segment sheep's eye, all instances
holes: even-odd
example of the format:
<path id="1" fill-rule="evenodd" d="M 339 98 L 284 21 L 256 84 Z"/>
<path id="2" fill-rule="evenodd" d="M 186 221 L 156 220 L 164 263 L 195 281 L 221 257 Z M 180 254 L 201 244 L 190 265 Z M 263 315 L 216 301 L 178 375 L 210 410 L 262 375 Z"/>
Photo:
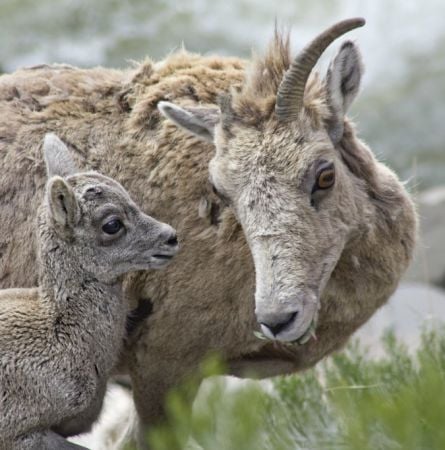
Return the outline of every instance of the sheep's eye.
<path id="1" fill-rule="evenodd" d="M 113 219 L 106 223 L 102 226 L 102 230 L 107 234 L 113 235 L 120 231 L 123 226 L 122 222 L 118 219 Z"/>
<path id="2" fill-rule="evenodd" d="M 333 185 L 335 181 L 335 171 L 333 167 L 331 167 L 323 170 L 319 173 L 317 177 L 316 188 L 319 189 L 327 189 L 333 186 Z"/>

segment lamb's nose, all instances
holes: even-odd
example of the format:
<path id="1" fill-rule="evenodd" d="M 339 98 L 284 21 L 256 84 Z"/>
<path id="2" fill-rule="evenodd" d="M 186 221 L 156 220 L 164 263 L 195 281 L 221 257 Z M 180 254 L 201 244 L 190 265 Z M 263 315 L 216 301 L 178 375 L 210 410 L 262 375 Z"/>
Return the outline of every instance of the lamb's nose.
<path id="1" fill-rule="evenodd" d="M 178 241 L 176 232 L 173 232 L 170 237 L 166 240 L 166 244 L 173 247 L 178 245 Z"/>
<path id="2" fill-rule="evenodd" d="M 283 330 L 291 325 L 295 320 L 298 314 L 298 310 L 293 312 L 287 313 L 277 315 L 277 314 L 266 316 L 259 318 L 259 323 L 263 326 L 267 328 L 271 332 L 273 336 L 277 336 Z"/>
<path id="3" fill-rule="evenodd" d="M 169 250 L 175 251 L 179 248 L 177 234 L 175 229 L 165 223 L 162 228 L 158 239 L 159 244 L 166 250 L 171 251 Z"/>

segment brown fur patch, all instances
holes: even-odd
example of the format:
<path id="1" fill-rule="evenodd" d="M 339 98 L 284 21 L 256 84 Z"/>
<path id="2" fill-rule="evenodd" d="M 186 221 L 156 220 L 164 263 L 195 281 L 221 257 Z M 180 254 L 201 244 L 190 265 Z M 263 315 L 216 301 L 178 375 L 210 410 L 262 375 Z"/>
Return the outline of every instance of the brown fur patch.
<path id="1" fill-rule="evenodd" d="M 198 103 L 207 104 L 216 104 L 218 96 L 222 93 L 227 91 L 227 85 L 241 86 L 244 76 L 244 61 L 234 58 L 227 58 L 223 59 L 213 56 L 205 57 L 182 50 L 169 56 L 161 64 L 154 64 L 149 60 L 140 64 L 132 74 L 129 82 L 122 90 L 118 98 L 119 103 L 127 110 L 132 110 L 131 120 L 129 126 L 133 133 L 140 134 L 142 130 L 152 127 L 158 123 L 159 113 L 156 107 L 157 103 L 163 100 L 187 100 L 194 104 Z"/>

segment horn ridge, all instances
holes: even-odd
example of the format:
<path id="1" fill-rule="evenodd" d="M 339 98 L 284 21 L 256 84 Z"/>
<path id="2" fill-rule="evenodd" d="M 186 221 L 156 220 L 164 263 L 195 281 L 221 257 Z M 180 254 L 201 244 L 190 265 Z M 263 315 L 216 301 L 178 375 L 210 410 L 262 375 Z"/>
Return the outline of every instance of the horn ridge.
<path id="1" fill-rule="evenodd" d="M 304 92 L 306 83 L 313 68 L 322 54 L 329 45 L 336 39 L 347 32 L 364 25 L 366 21 L 362 18 L 351 18 L 339 22 L 333 25 L 317 36 L 296 56 L 287 72 L 284 75 L 279 87 L 277 94 L 275 110 L 279 120 L 287 122 L 296 119 L 303 106 Z"/>

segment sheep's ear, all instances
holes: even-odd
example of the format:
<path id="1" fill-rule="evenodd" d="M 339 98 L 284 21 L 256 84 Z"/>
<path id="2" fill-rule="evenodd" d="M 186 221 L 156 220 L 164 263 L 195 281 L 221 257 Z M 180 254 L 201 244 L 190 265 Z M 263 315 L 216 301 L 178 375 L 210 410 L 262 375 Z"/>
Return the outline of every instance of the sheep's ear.
<path id="1" fill-rule="evenodd" d="M 200 138 L 213 143 L 215 126 L 219 122 L 220 112 L 218 108 L 182 108 L 172 103 L 164 101 L 158 102 L 158 108 L 163 115 L 168 118 L 176 124 L 181 127 Z"/>
<path id="2" fill-rule="evenodd" d="M 78 172 L 77 168 L 65 144 L 53 133 L 49 133 L 45 135 L 43 146 L 48 178 L 57 175 L 62 177 L 66 177 L 75 173 Z"/>
<path id="3" fill-rule="evenodd" d="M 49 180 L 47 188 L 47 197 L 49 208 L 49 212 L 50 216 L 57 225 L 64 230 L 68 231 L 73 229 L 78 222 L 80 213 L 79 206 L 73 190 L 64 179 L 56 175 Z"/>
<path id="4" fill-rule="evenodd" d="M 357 46 L 351 41 L 345 41 L 330 65 L 328 71 L 326 78 L 326 82 L 329 106 L 332 114 L 328 124 L 329 135 L 334 143 L 338 143 L 341 139 L 343 135 L 344 116 L 358 93 L 363 72 L 364 69 L 360 52 Z"/>

